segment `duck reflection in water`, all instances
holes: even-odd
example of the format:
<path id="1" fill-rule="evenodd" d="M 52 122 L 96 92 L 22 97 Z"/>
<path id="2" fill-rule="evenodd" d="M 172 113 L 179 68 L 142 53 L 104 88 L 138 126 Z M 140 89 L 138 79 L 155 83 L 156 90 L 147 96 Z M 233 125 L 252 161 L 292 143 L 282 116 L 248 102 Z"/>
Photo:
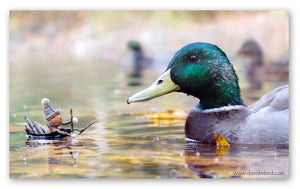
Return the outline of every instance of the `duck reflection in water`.
<path id="1" fill-rule="evenodd" d="M 289 159 L 288 154 L 288 145 L 264 145 L 266 146 L 258 145 L 242 145 L 220 146 L 205 144 L 194 142 L 187 142 L 185 149 L 185 159 L 186 165 L 191 171 L 195 175 L 201 178 L 271 178 L 287 178 L 289 173 L 287 160 Z M 274 172 L 271 174 L 256 174 L 263 171 Z"/>

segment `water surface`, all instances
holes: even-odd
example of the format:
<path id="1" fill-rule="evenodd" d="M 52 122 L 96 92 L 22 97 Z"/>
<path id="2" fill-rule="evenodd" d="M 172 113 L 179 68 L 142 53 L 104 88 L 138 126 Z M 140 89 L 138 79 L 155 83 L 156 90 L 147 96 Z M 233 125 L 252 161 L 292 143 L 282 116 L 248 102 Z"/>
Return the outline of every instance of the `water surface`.
<path id="1" fill-rule="evenodd" d="M 127 105 L 126 101 L 129 96 L 151 84 L 164 69 L 160 72 L 149 70 L 144 72 L 144 77 L 133 82 L 142 84 L 140 85 L 131 85 L 133 80 L 127 77 L 122 67 L 117 63 L 95 60 L 84 63 L 74 60 L 36 59 L 29 61 L 10 63 L 10 159 L 10 178 L 197 178 L 202 177 L 215 178 L 234 177 L 254 178 L 259 177 L 286 178 L 289 173 L 289 146 L 239 146 L 219 147 L 186 141 L 184 133 L 184 119 L 161 120 L 146 118 L 145 113 L 163 112 L 169 109 L 180 109 L 187 113 L 198 103 L 197 99 L 178 93 L 171 94 L 146 102 Z M 51 100 L 50 104 L 61 111 L 64 121 L 70 118 L 69 109 L 73 108 L 73 115 L 79 119 L 79 123 L 74 126 L 80 129 L 93 121 L 99 121 L 78 137 L 66 138 L 62 141 L 44 140 L 27 141 L 24 125 L 25 124 L 24 115 L 44 125 L 46 124 L 45 117 L 40 101 L 44 96 Z M 248 90 L 249 85 L 244 78 L 240 78 L 242 93 L 245 104 L 250 104 L 255 101 L 268 91 L 283 83 L 264 82 L 261 89 Z"/>

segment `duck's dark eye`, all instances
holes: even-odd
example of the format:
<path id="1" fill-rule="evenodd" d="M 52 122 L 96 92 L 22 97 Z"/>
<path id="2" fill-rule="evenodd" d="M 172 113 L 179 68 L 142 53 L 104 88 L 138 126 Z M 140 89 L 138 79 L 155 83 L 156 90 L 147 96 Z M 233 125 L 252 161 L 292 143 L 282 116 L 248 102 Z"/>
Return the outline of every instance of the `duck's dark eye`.
<path id="1" fill-rule="evenodd" d="M 189 55 L 188 58 L 189 61 L 192 62 L 197 62 L 198 61 L 198 57 L 195 55 Z"/>

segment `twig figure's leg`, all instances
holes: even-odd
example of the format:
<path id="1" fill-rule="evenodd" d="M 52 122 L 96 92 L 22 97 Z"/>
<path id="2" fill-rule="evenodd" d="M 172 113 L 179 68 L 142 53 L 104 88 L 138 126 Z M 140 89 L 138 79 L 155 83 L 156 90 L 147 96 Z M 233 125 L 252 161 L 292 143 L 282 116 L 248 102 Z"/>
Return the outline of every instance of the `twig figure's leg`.
<path id="1" fill-rule="evenodd" d="M 55 131 L 62 135 L 71 136 L 68 132 L 63 131 L 59 129 L 58 129 Z"/>

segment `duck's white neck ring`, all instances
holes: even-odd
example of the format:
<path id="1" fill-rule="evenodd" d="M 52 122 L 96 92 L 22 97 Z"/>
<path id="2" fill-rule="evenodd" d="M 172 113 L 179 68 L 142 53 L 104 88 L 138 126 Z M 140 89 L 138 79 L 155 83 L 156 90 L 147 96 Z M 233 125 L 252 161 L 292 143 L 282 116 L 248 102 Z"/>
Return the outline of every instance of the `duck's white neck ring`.
<path id="1" fill-rule="evenodd" d="M 214 108 L 210 109 L 202 110 L 196 107 L 193 108 L 195 109 L 193 110 L 198 111 L 202 113 L 206 113 L 219 112 L 230 111 L 235 110 L 239 110 L 246 109 L 247 107 L 243 105 L 234 105 L 230 106 L 226 106 L 218 108 Z"/>

